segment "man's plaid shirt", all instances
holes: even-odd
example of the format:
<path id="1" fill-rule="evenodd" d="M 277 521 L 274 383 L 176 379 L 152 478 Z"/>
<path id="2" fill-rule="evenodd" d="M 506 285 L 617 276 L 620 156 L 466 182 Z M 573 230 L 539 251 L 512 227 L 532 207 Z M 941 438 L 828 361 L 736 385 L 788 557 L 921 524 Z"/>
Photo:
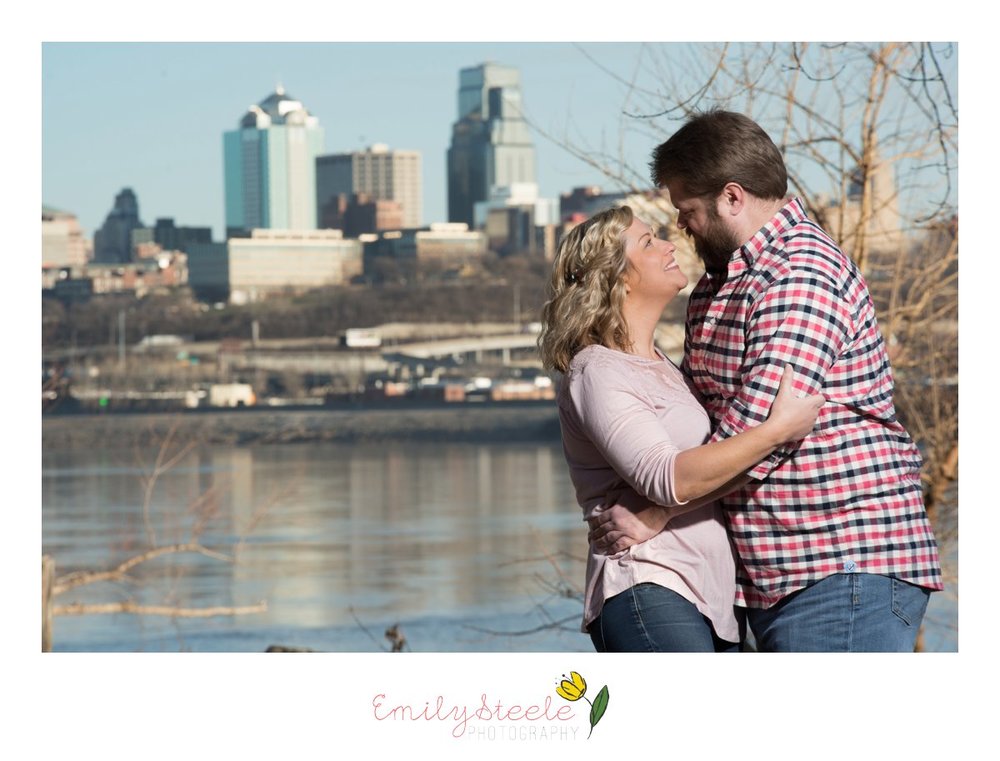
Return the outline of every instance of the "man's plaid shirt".
<path id="1" fill-rule="evenodd" d="M 823 393 L 827 399 L 813 432 L 797 446 L 777 451 L 748 472 L 756 481 L 721 500 L 738 557 L 739 604 L 768 608 L 786 595 L 832 574 L 858 572 L 891 576 L 931 589 L 942 589 L 937 548 L 922 500 L 919 451 L 894 414 L 891 371 L 867 286 L 856 267 L 806 214 L 797 198 L 786 204 L 730 261 L 726 280 L 716 294 L 712 277 L 705 275 L 694 289 L 689 303 L 683 368 L 713 420 L 713 440 L 729 437 L 766 419 L 786 362 L 795 366 L 797 389 Z"/>

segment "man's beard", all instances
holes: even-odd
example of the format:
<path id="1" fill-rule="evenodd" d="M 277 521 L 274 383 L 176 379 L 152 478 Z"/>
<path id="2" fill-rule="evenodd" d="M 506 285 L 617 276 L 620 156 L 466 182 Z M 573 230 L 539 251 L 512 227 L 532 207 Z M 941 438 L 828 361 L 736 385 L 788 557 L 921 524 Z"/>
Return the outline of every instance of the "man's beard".
<path id="1" fill-rule="evenodd" d="M 707 270 L 713 274 L 724 274 L 727 270 L 732 254 L 742 245 L 733 232 L 726 228 L 717 212 L 710 208 L 706 228 L 703 234 L 698 235 L 688 232 L 694 242 L 696 252 L 702 260 Z"/>

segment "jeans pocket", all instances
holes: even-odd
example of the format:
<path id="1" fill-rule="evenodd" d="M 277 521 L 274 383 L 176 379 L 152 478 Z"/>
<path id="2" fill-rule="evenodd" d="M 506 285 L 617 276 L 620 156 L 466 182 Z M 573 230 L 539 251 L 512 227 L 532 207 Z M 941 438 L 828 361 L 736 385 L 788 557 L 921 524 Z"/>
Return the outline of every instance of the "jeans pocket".
<path id="1" fill-rule="evenodd" d="M 928 590 L 906 582 L 893 578 L 891 582 L 892 612 L 908 626 L 919 626 L 925 613 L 929 597 Z"/>

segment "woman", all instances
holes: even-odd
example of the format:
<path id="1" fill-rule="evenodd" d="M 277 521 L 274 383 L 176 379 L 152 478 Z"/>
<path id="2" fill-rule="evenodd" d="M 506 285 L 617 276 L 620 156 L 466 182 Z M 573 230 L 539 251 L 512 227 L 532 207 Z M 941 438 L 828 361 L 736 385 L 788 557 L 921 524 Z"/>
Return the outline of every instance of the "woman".
<path id="1" fill-rule="evenodd" d="M 734 612 L 735 562 L 716 498 L 744 483 L 746 471 L 782 444 L 808 434 L 825 399 L 821 395 L 799 397 L 793 392 L 791 368 L 783 368 L 779 391 L 766 422 L 726 440 L 705 444 L 711 430 L 708 416 L 688 388 L 681 373 L 654 345 L 654 331 L 666 306 L 688 284 L 674 257 L 675 246 L 654 236 L 650 227 L 624 206 L 596 214 L 569 232 L 561 242 L 554 265 L 539 344 L 545 367 L 565 373 L 558 397 L 563 446 L 580 505 L 593 530 L 600 514 L 616 504 L 639 510 L 652 502 L 661 507 L 639 513 L 647 521 L 638 543 L 612 555 L 606 553 L 632 543 L 603 526 L 591 531 L 583 623 L 598 651 L 738 651 L 742 635 Z"/>

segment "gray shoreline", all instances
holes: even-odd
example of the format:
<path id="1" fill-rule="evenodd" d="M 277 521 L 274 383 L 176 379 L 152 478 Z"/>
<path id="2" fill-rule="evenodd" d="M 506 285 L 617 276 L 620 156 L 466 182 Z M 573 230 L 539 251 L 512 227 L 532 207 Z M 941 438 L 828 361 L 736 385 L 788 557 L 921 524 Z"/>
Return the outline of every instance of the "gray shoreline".
<path id="1" fill-rule="evenodd" d="M 108 414 L 51 415 L 42 417 L 42 444 L 44 450 L 145 446 L 159 446 L 171 432 L 174 442 L 198 441 L 211 444 L 254 445 L 310 442 L 351 443 L 401 441 L 430 442 L 560 442 L 557 404 L 550 403 L 506 403 L 486 405 L 464 404 L 417 407 L 410 406 L 367 408 L 263 409 L 190 413 L 180 412 Z"/>

